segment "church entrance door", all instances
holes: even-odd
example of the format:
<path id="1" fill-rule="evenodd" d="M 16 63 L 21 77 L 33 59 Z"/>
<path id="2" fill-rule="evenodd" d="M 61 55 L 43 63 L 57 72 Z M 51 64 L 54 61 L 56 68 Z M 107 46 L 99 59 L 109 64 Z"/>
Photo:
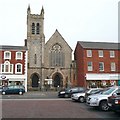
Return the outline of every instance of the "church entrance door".
<path id="1" fill-rule="evenodd" d="M 59 73 L 57 73 L 54 75 L 53 82 L 54 87 L 62 87 L 63 85 L 63 83 L 62 78 L 63 78 L 61 74 Z"/>
<path id="2" fill-rule="evenodd" d="M 32 78 L 32 87 L 38 87 L 39 85 L 39 78 L 37 74 L 35 73 L 33 74 L 31 80 Z"/>

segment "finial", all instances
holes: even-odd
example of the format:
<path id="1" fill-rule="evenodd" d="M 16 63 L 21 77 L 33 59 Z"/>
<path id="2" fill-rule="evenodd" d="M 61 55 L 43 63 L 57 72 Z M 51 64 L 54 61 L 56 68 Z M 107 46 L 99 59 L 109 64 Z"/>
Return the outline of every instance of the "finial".
<path id="1" fill-rule="evenodd" d="M 28 5 L 27 14 L 30 14 L 31 13 L 30 4 Z"/>
<path id="2" fill-rule="evenodd" d="M 41 15 L 44 14 L 44 9 L 42 5 L 41 14 Z"/>

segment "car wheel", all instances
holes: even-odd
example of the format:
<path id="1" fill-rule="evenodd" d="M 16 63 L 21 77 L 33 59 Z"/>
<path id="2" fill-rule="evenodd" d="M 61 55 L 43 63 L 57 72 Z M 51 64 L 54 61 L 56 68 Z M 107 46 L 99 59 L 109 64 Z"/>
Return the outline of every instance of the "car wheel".
<path id="1" fill-rule="evenodd" d="M 99 108 L 100 106 L 100 110 L 104 111 L 108 111 L 109 109 L 109 107 L 107 101 L 103 101 L 101 102 Z"/>
<path id="2" fill-rule="evenodd" d="M 22 91 L 19 91 L 19 95 L 22 95 L 23 94 Z"/>
<path id="3" fill-rule="evenodd" d="M 79 102 L 83 103 L 84 101 L 84 97 L 79 97 L 78 101 L 79 99 Z"/>
<path id="4" fill-rule="evenodd" d="M 2 94 L 3 95 L 7 94 L 3 91 Z"/>

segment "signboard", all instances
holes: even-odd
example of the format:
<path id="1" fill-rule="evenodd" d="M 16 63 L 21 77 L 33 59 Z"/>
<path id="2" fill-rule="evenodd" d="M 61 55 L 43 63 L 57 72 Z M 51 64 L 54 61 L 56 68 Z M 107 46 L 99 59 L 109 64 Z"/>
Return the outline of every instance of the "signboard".
<path id="1" fill-rule="evenodd" d="M 118 80 L 118 86 L 120 86 L 120 80 Z"/>
<path id="2" fill-rule="evenodd" d="M 1 76 L 2 79 L 6 79 L 6 76 L 4 75 Z"/>
<path id="3" fill-rule="evenodd" d="M 45 79 L 45 82 L 46 80 L 48 84 L 51 85 L 52 85 L 52 81 L 54 80 L 51 79 Z"/>

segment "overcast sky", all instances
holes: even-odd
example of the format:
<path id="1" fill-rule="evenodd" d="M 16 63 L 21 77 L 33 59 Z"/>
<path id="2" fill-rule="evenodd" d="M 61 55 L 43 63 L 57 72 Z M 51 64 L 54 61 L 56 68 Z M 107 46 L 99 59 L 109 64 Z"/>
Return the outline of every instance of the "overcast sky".
<path id="1" fill-rule="evenodd" d="M 32 14 L 40 14 L 40 12 L 43 5 L 45 11 L 44 30 L 45 36 L 45 40 L 48 41 L 55 31 L 57 29 L 66 41 L 71 47 L 74 51 L 77 41 L 87 41 L 108 42 L 118 42 L 118 1 L 120 0 L 0 0 L 0 44 L 5 45 L 24 45 L 24 41 L 27 37 L 27 23 L 26 25 L 27 17 L 27 8 L 30 3 L 30 5 Z"/>

